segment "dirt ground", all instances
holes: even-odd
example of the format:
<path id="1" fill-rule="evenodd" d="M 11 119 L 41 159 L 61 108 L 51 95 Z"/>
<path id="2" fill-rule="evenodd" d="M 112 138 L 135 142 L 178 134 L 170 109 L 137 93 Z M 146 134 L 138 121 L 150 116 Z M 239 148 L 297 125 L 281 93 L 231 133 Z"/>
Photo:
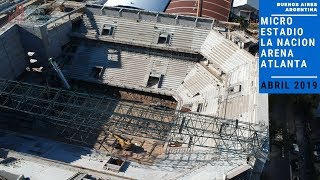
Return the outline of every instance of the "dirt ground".
<path id="1" fill-rule="evenodd" d="M 70 83 L 75 90 L 82 92 L 92 93 L 109 96 L 116 99 L 124 100 L 151 106 L 165 106 L 174 109 L 176 108 L 177 104 L 173 97 L 143 92 L 132 90 L 105 85 L 80 81 L 72 81 Z"/>
<path id="2" fill-rule="evenodd" d="M 129 160 L 133 160 L 140 163 L 145 164 L 149 164 L 149 165 L 153 164 L 155 159 L 160 155 L 164 153 L 164 142 L 151 140 L 151 139 L 144 138 L 133 136 L 125 136 L 121 135 L 123 139 L 124 138 L 130 140 L 133 146 L 129 151 L 116 147 L 117 141 L 112 135 L 106 135 L 105 133 L 101 133 L 98 139 L 96 144 L 94 146 L 95 149 L 107 152 L 108 153 L 112 153 L 114 157 L 115 156 L 118 157 L 123 157 Z"/>

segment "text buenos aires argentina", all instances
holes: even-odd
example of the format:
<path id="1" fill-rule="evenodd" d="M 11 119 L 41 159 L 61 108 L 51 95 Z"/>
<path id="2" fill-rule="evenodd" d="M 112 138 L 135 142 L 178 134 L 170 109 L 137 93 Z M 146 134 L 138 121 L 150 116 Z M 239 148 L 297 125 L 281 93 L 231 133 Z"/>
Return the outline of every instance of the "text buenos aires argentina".
<path id="1" fill-rule="evenodd" d="M 293 22 L 291 17 L 261 17 L 260 25 L 271 25 L 269 26 L 275 25 L 276 27 L 271 27 L 263 28 L 265 27 L 260 28 L 260 46 L 262 47 L 260 57 L 261 58 L 260 63 L 260 68 L 307 68 L 307 61 L 299 59 L 294 59 L 294 55 L 292 49 L 287 47 L 306 47 L 315 46 L 315 38 L 301 38 L 304 33 L 303 28 L 292 28 L 288 27 L 284 28 L 278 27 L 278 26 L 285 25 L 291 26 Z M 279 47 L 286 47 L 285 49 L 277 48 L 270 48 L 274 46 Z M 289 58 L 285 59 L 279 60 L 279 58 Z M 274 59 L 266 59 L 264 58 L 276 58 Z M 275 37 L 277 38 L 271 38 L 271 36 Z"/>

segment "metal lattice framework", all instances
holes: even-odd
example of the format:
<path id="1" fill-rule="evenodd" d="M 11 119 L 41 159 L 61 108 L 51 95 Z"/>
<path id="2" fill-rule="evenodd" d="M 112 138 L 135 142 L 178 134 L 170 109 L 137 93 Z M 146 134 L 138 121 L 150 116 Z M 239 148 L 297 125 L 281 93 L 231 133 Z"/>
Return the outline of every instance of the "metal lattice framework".
<path id="1" fill-rule="evenodd" d="M 172 127 L 174 127 L 171 132 L 171 138 L 168 140 L 171 142 L 178 141 L 188 145 L 188 147 L 198 146 L 203 147 L 213 147 L 221 152 L 234 153 L 249 154 L 259 149 L 267 136 L 267 131 L 266 127 L 262 127 L 256 124 L 247 123 L 236 120 L 226 119 L 222 119 L 217 117 L 201 115 L 202 114 L 186 113 L 178 113 L 176 115 L 177 121 L 175 121 L 176 125 Z"/>
<path id="2" fill-rule="evenodd" d="M 85 144 L 92 144 L 92 136 L 104 136 L 98 140 L 102 147 L 108 136 L 108 131 L 135 136 L 148 138 L 165 142 L 172 143 L 177 141 L 190 147 L 198 146 L 212 148 L 221 152 L 228 152 L 245 154 L 249 154 L 261 147 L 262 143 L 267 136 L 267 127 L 261 127 L 255 124 L 246 123 L 235 120 L 231 120 L 191 113 L 185 113 L 178 111 L 164 111 L 155 109 L 152 107 L 136 103 L 121 101 L 102 96 L 97 96 L 60 89 L 7 80 L 0 80 L 0 105 L 1 109 L 20 113 L 33 116 L 41 121 L 44 121 L 58 127 L 59 133 L 63 138 Z"/>

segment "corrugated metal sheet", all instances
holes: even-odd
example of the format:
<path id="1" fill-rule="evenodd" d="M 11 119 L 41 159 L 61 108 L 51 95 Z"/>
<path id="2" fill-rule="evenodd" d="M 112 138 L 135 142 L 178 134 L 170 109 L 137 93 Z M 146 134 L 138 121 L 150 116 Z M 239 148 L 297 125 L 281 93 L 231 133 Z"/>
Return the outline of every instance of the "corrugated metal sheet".
<path id="1" fill-rule="evenodd" d="M 104 6 L 119 7 L 123 6 L 126 7 L 131 7 L 145 10 L 149 11 L 164 12 L 170 0 L 108 0 L 104 5 Z"/>

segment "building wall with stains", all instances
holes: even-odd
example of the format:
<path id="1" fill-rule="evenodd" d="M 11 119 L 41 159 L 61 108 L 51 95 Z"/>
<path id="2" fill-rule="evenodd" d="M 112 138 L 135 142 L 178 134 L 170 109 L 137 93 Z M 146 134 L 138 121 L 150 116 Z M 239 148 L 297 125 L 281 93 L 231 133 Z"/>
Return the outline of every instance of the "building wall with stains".
<path id="1" fill-rule="evenodd" d="M 200 3 L 200 12 L 199 12 L 202 17 L 205 17 L 214 18 L 221 21 L 228 21 L 230 10 L 232 4 L 232 0 L 201 0 Z M 171 0 L 171 1 L 166 10 L 167 13 L 172 13 L 186 15 L 190 15 L 197 16 L 198 2 L 198 0 Z"/>

